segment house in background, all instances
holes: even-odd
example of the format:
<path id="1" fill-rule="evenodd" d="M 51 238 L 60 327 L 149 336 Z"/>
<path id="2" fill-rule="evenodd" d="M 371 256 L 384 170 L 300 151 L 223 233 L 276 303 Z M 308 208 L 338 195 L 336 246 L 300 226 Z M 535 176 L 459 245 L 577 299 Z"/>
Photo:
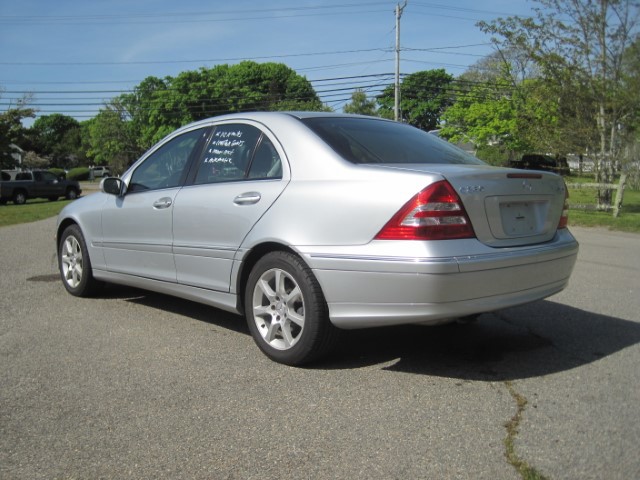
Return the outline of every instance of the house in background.
<path id="1" fill-rule="evenodd" d="M 14 144 L 10 144 L 9 147 L 11 150 L 10 156 L 14 159 L 16 165 L 19 170 L 22 166 L 24 156 L 26 152 L 18 146 Z"/>

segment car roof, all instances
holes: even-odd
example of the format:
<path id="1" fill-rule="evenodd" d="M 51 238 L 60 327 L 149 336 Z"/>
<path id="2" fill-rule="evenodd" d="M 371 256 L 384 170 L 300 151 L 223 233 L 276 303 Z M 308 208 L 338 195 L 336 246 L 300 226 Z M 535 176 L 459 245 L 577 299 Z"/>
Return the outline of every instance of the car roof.
<path id="1" fill-rule="evenodd" d="M 391 121 L 384 118 L 361 115 L 330 112 L 289 111 L 280 111 L 278 112 L 244 112 L 232 113 L 204 119 L 188 124 L 178 130 L 183 130 L 196 126 L 209 124 L 213 122 L 235 120 L 251 120 L 260 122 L 281 120 L 285 118 L 307 119 L 310 118 L 348 118 L 371 119 L 383 121 Z"/>

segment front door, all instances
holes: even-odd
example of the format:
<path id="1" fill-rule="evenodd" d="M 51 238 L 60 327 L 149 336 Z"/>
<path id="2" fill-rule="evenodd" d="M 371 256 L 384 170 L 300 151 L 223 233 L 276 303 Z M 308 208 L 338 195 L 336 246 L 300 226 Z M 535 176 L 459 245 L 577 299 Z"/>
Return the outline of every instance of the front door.
<path id="1" fill-rule="evenodd" d="M 152 152 L 133 172 L 128 182 L 127 190 L 124 196 L 108 198 L 102 213 L 103 233 L 103 243 L 106 266 L 109 271 L 171 282 L 176 282 L 176 272 L 172 249 L 173 212 L 175 199 L 184 181 L 190 158 L 207 133 L 207 129 L 196 129 L 171 138 Z"/>

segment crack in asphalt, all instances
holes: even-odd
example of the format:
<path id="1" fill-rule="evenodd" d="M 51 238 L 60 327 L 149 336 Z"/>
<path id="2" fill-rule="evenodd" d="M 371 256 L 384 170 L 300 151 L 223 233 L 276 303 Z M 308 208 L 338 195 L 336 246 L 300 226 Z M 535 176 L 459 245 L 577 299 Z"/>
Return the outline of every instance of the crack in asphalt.
<path id="1" fill-rule="evenodd" d="M 503 442 L 505 447 L 505 456 L 509 464 L 513 466 L 522 478 L 526 480 L 550 480 L 538 471 L 516 453 L 515 448 L 515 441 L 519 433 L 519 427 L 528 402 L 525 396 L 516 391 L 511 381 L 505 381 L 504 384 L 517 406 L 516 413 L 504 425 L 507 432 L 506 436 Z"/>

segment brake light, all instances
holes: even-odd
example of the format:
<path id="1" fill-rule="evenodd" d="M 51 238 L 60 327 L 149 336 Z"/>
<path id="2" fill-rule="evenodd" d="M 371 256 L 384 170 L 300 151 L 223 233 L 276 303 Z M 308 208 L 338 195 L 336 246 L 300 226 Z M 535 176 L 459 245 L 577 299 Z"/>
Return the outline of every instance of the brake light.
<path id="1" fill-rule="evenodd" d="M 569 197 L 569 193 L 568 189 L 565 184 L 565 195 L 563 209 L 558 225 L 557 229 L 567 228 L 568 224 L 569 206 L 568 201 Z"/>
<path id="2" fill-rule="evenodd" d="M 459 197 L 453 188 L 448 182 L 443 180 L 429 186 L 417 194 L 396 213 L 374 238 L 380 240 L 442 240 L 451 239 L 474 238 L 475 236 L 471 223 Z"/>

